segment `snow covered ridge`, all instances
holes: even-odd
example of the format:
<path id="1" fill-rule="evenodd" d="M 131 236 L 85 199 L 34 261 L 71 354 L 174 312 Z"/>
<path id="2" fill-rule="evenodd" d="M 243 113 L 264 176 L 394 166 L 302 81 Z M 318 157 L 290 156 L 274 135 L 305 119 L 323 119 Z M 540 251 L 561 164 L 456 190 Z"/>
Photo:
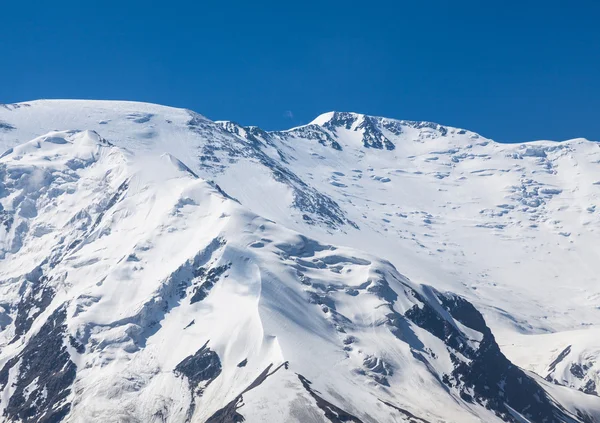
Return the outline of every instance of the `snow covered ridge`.
<path id="1" fill-rule="evenodd" d="M 275 132 L 210 120 L 189 111 L 139 103 L 78 101 L 44 101 L 0 107 L 0 120 L 12 129 L 0 130 L 0 143 L 8 150 L 0 160 L 0 421 L 148 421 L 449 422 L 600 422 L 600 399 L 589 381 L 597 381 L 597 263 L 593 242 L 599 221 L 595 213 L 598 145 L 587 141 L 501 146 L 467 131 L 436 125 L 341 113 L 326 114 L 307 126 Z"/>

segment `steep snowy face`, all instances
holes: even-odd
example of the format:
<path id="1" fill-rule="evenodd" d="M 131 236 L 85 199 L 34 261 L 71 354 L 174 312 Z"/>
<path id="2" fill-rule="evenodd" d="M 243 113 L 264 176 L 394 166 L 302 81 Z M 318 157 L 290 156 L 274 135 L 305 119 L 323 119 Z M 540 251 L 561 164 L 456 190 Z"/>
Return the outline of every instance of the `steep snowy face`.
<path id="1" fill-rule="evenodd" d="M 263 192 L 263 196 L 253 197 L 257 193 L 253 190 L 248 193 L 254 198 L 253 209 L 270 212 L 270 218 L 275 211 L 286 216 L 291 209 L 293 220 L 301 222 L 310 222 L 332 228 L 353 224 L 335 201 L 293 172 L 288 163 L 293 157 L 284 155 L 279 146 L 262 137 L 265 132 L 255 128 L 242 128 L 235 124 L 215 123 L 192 111 L 131 102 L 40 101 L 29 104 L 24 104 L 0 106 L 0 114 L 7 113 L 16 126 L 0 131 L 0 146 L 8 148 L 42 134 L 50 129 L 81 128 L 96 130 L 116 145 L 140 152 L 168 152 L 189 162 L 189 166 L 201 176 L 214 179 L 240 176 L 229 171 L 244 172 L 248 164 L 253 167 L 248 185 L 257 185 Z M 270 192 L 271 201 L 262 201 L 266 192 Z M 261 208 L 261 204 L 270 206 Z"/>
<path id="2" fill-rule="evenodd" d="M 599 400 L 589 381 L 597 381 L 598 344 L 590 331 L 580 329 L 599 323 L 596 248 L 599 145 L 584 140 L 501 145 L 464 130 L 428 123 L 393 120 L 350 113 L 325 113 L 307 126 L 272 132 L 228 122 L 213 122 L 190 111 L 140 103 L 71 101 L 44 101 L 0 107 L 0 144 L 8 150 L 0 159 L 0 406 L 5 420 L 68 421 L 138 420 L 143 421 L 363 421 L 599 421 Z"/>
<path id="3" fill-rule="evenodd" d="M 401 121 L 349 113 L 327 113 L 306 126 L 280 132 L 265 133 L 262 138 L 280 147 L 294 173 L 315 186 L 338 204 L 340 208 L 359 229 L 344 227 L 327 238 L 343 244 L 368 249 L 402 267 L 415 279 L 426 281 L 436 280 L 436 285 L 458 292 L 476 301 L 503 332 L 541 332 L 577 329 L 584 325 L 597 324 L 599 319 L 597 273 L 598 251 L 594 246 L 600 224 L 597 208 L 600 198 L 598 179 L 600 152 L 599 144 L 583 140 L 574 140 L 562 143 L 543 142 L 509 145 L 495 143 L 469 131 L 425 122 Z M 238 189 L 226 175 L 219 182 L 235 195 L 248 188 Z M 263 210 L 264 214 L 292 226 L 293 222 L 271 210 Z M 228 174 L 237 175 L 235 166 Z"/>

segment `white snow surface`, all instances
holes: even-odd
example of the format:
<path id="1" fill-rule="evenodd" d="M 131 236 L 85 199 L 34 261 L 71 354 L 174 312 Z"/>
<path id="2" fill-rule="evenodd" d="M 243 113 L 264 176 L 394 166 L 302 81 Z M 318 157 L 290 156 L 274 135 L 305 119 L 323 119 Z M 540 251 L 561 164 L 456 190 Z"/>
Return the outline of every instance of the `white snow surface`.
<path id="1" fill-rule="evenodd" d="M 503 145 L 466 130 L 441 125 L 334 112 L 323 114 L 308 125 L 274 133 L 225 121 L 213 122 L 191 111 L 144 103 L 108 101 L 43 100 L 0 106 L 0 199 L 0 366 L 7 368 L 8 383 L 0 379 L 0 421 L 14 421 L 10 406 L 28 349 L 56 310 L 65 307 L 64 349 L 77 370 L 72 384 L 50 409 L 68 405 L 63 420 L 77 422 L 138 421 L 198 422 L 215 421 L 215 414 L 232 402 L 248 422 L 333 422 L 299 377 L 306 378 L 320 397 L 363 422 L 465 422 L 532 421 L 517 411 L 510 417 L 497 414 L 441 382 L 454 368 L 452 353 L 443 340 L 408 320 L 400 338 L 390 322 L 390 313 L 402 315 L 425 301 L 445 316 L 436 293 L 452 292 L 465 298 L 481 312 L 506 357 L 522 368 L 575 421 L 600 421 L 600 399 L 590 386 L 600 384 L 600 243 L 600 144 L 582 139 Z M 217 376 L 192 387 L 191 378 L 176 369 L 205 346 L 218 356 L 221 368 Z M 482 343 L 483 333 L 448 316 L 448 322 L 463 334 L 474 350 Z M 28 381 L 24 399 L 47 395 L 42 378 Z M 52 295 L 45 304 L 41 286 L 51 287 Z M 26 300 L 25 325 L 17 312 Z M 552 363 L 569 346 L 569 352 L 551 368 Z M 204 288 L 207 293 L 198 301 L 191 299 Z"/>

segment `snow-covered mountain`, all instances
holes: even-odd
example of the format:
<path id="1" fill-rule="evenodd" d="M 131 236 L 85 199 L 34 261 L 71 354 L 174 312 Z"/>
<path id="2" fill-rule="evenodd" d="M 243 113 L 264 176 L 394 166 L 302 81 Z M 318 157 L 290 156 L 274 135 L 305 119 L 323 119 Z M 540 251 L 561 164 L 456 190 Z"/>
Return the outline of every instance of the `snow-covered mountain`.
<path id="1" fill-rule="evenodd" d="M 243 422 L 600 422 L 600 339 L 597 335 L 600 322 L 600 252 L 597 240 L 600 218 L 600 144 L 584 140 L 499 144 L 472 132 L 431 123 L 394 120 L 351 113 L 326 113 L 306 126 L 271 132 L 226 121 L 213 122 L 191 111 L 141 103 L 94 101 L 36 101 L 0 106 L 0 218 L 0 420 L 32 422 Z"/>

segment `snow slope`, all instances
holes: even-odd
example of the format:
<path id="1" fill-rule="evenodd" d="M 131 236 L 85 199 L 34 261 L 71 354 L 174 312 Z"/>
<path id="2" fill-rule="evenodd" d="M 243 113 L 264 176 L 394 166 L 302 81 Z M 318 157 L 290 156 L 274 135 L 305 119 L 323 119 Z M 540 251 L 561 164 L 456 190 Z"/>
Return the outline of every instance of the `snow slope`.
<path id="1" fill-rule="evenodd" d="M 328 113 L 306 126 L 275 132 L 210 120 L 190 111 L 140 103 L 84 101 L 40 101 L 0 107 L 0 143 L 7 151 L 0 160 L 0 329 L 0 408 L 6 421 L 241 421 L 396 421 L 600 421 L 600 400 L 588 381 L 597 381 L 598 269 L 597 231 L 600 152 L 596 143 L 584 140 L 502 145 L 465 130 L 428 123 L 401 121 L 349 113 Z M 553 365 L 568 343 L 572 349 Z"/>

